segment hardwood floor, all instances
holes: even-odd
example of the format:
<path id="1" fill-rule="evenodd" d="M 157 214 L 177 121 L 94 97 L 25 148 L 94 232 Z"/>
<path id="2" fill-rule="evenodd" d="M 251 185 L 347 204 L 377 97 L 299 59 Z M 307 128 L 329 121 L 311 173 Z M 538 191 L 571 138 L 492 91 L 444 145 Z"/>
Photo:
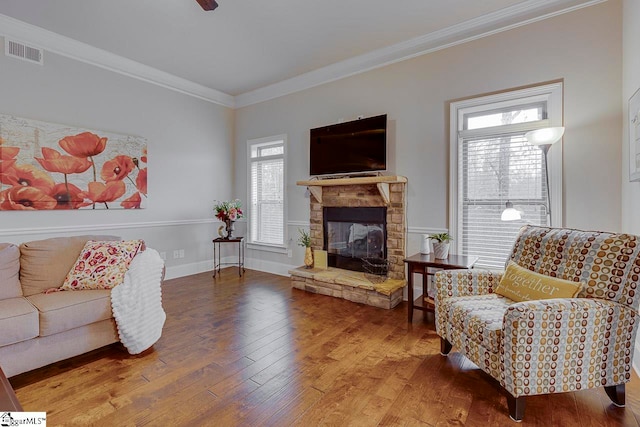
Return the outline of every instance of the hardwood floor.
<path id="1" fill-rule="evenodd" d="M 130 356 L 118 344 L 9 379 L 25 411 L 47 411 L 49 426 L 63 425 L 254 426 L 324 426 L 451 425 L 488 426 L 515 425 L 507 416 L 506 400 L 497 384 L 454 350 L 449 357 L 441 356 L 432 318 L 425 323 L 417 311 L 412 325 L 407 324 L 405 303 L 391 311 L 291 289 L 288 278 L 248 270 L 243 278 L 238 278 L 236 268 L 227 268 L 214 280 L 208 272 L 165 282 L 162 299 L 168 317 L 162 338 L 152 349 L 138 356 Z M 627 386 L 627 408 L 614 408 L 602 389 L 529 398 L 523 425 L 546 426 L 638 426 L 640 417 L 640 380 L 635 376 Z"/>

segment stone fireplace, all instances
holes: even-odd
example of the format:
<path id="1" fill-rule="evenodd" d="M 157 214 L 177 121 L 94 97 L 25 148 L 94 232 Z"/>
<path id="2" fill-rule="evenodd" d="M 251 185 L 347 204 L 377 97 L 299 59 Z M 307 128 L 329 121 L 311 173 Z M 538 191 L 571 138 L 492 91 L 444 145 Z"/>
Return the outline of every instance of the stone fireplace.
<path id="1" fill-rule="evenodd" d="M 406 215 L 405 208 L 407 178 L 398 176 L 380 176 L 302 181 L 297 184 L 307 186 L 312 195 L 310 199 L 310 230 L 313 250 L 328 250 L 329 271 L 320 272 L 295 270 L 290 272 L 295 287 L 390 309 L 401 301 L 405 278 Z M 362 273 L 348 273 L 362 270 L 362 261 L 364 257 L 388 260 L 388 283 L 378 285 L 365 278 Z M 388 295 L 389 301 L 377 301 L 378 296 L 384 299 L 385 287 L 394 290 Z M 359 289 L 369 292 L 364 296 L 352 296 Z M 362 284 L 357 284 L 357 277 L 362 277 Z M 332 286 L 325 286 L 329 281 Z"/>

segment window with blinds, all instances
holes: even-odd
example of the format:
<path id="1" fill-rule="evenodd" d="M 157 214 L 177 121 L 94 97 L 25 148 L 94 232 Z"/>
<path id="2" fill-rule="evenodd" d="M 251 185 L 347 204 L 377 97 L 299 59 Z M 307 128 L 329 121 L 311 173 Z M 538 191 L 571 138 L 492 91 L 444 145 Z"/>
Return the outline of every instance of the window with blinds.
<path id="1" fill-rule="evenodd" d="M 539 148 L 526 143 L 523 133 L 510 135 L 463 139 L 459 145 L 460 170 L 462 179 L 460 203 L 460 219 L 462 234 L 462 252 L 481 256 L 477 265 L 493 268 L 503 268 L 519 229 L 524 224 L 520 221 L 501 221 L 500 217 L 507 201 L 511 201 L 529 223 L 537 225 L 548 225 L 548 218 L 546 206 L 547 189 L 544 177 L 545 171 L 544 156 Z"/>
<path id="2" fill-rule="evenodd" d="M 285 206 L 285 143 L 286 137 L 281 136 L 249 141 L 248 146 L 249 160 L 249 190 L 250 194 L 249 219 L 249 243 L 277 246 L 284 246 L 285 238 L 284 216 Z"/>
<path id="3" fill-rule="evenodd" d="M 524 135 L 528 131 L 550 126 L 554 123 L 561 123 L 561 84 L 555 84 L 550 87 L 544 86 L 452 103 L 451 110 L 452 137 L 451 214 L 450 227 L 457 253 L 479 256 L 477 267 L 503 269 L 519 230 L 524 224 L 550 225 L 552 217 L 550 207 L 551 193 L 547 173 L 553 177 L 552 170 L 548 171 L 547 159 L 542 149 L 527 142 Z M 502 221 L 500 215 L 509 201 L 521 213 L 522 219 L 517 221 Z M 555 193 L 556 199 L 561 200 L 560 195 Z M 561 162 L 557 162 L 556 168 L 561 167 Z"/>

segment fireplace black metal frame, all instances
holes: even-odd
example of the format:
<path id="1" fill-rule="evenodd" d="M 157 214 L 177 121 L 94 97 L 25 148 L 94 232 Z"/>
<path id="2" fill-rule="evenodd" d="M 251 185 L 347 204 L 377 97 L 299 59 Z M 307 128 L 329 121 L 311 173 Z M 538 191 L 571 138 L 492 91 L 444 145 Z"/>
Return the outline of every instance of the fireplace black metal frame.
<path id="1" fill-rule="evenodd" d="M 328 223 L 333 222 L 356 223 L 367 225 L 382 225 L 383 233 L 383 259 L 387 260 L 387 240 L 388 236 L 387 227 L 387 208 L 378 206 L 376 207 L 323 207 L 323 249 L 328 251 Z M 328 253 L 328 266 L 356 271 L 364 271 L 362 258 L 349 257 L 333 253 Z"/>

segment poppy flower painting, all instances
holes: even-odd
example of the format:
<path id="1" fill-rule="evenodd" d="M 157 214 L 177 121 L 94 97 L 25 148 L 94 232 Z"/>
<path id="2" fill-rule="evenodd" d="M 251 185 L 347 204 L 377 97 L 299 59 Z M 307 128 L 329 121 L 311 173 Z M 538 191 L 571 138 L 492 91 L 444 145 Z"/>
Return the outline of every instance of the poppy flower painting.
<path id="1" fill-rule="evenodd" d="M 82 129 L 51 123 L 0 114 L 0 210 L 49 210 L 140 209 L 145 207 L 147 202 L 147 146 L 145 138 L 107 132 Z"/>

